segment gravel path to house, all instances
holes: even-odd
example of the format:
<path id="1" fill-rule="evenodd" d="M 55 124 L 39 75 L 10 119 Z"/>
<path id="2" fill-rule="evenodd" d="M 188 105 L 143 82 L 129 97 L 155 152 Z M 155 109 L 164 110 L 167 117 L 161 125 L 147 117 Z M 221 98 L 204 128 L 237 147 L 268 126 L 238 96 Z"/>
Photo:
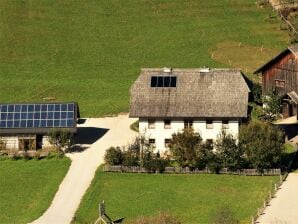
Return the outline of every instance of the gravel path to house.
<path id="1" fill-rule="evenodd" d="M 263 215 L 260 216 L 257 223 L 264 224 L 297 224 L 298 220 L 298 173 L 290 173 L 285 181 L 277 192 L 275 197 L 271 200 L 270 204 L 266 208 Z"/>
<path id="2" fill-rule="evenodd" d="M 134 132 L 128 127 L 136 120 L 128 118 L 128 115 L 120 115 L 117 117 L 95 118 L 87 119 L 85 123 L 79 126 L 77 137 L 77 141 L 78 145 L 77 150 L 82 152 L 67 153 L 67 155 L 72 161 L 70 168 L 64 179 L 60 185 L 59 189 L 47 211 L 38 219 L 33 222 L 35 224 L 65 224 L 70 223 L 76 211 L 85 192 L 89 186 L 95 174 L 95 172 L 99 165 L 103 163 L 104 154 L 106 149 L 111 146 L 118 146 L 127 145 L 136 136 L 136 132 Z"/>

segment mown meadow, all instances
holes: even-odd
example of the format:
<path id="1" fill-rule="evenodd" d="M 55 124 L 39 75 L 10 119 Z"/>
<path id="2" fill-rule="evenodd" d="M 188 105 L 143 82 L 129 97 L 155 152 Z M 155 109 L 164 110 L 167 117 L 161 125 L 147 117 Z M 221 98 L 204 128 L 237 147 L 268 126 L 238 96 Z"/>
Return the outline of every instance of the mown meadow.
<path id="1" fill-rule="evenodd" d="M 143 67 L 239 67 L 250 73 L 269 58 L 287 45 L 288 37 L 286 31 L 279 31 L 279 22 L 268 20 L 271 10 L 258 7 L 253 0 L 210 0 L 206 1 L 188 0 L 183 1 L 179 0 L 166 1 L 156 0 L 151 1 L 145 0 L 123 0 L 49 1 L 20 1 L 2 0 L 0 4 L 0 49 L 0 102 L 38 102 L 51 99 L 57 101 L 77 101 L 80 105 L 82 116 L 87 117 L 101 116 L 128 111 L 129 99 L 129 89 Z"/>
<path id="2" fill-rule="evenodd" d="M 56 158 L 37 160 L 25 160 L 21 159 L 16 161 L 8 160 L 1 160 L 0 163 L 0 221 L 1 224 L 18 223 L 27 223 L 32 221 L 42 215 L 42 214 L 49 206 L 56 192 L 70 165 L 70 159 L 66 158 Z"/>
<path id="3" fill-rule="evenodd" d="M 93 223 L 98 217 L 98 205 L 101 201 L 105 200 L 107 214 L 115 219 L 117 218 L 126 217 L 125 223 L 129 223 L 136 218 L 142 216 L 149 216 L 156 215 L 162 212 L 175 215 L 181 223 L 193 224 L 202 223 L 213 223 L 213 218 L 225 208 L 230 210 L 232 216 L 243 223 L 250 223 L 252 216 L 256 214 L 257 208 L 260 207 L 275 183 L 279 180 L 279 177 L 258 177 L 207 174 L 191 175 L 143 174 L 115 173 L 103 173 L 99 168 L 91 185 L 85 195 L 75 216 L 74 223 Z"/>

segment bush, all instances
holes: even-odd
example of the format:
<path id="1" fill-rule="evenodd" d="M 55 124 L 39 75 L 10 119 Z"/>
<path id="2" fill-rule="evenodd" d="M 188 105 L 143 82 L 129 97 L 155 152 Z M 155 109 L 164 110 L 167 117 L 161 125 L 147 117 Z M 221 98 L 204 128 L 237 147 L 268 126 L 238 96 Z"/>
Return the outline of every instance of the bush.
<path id="1" fill-rule="evenodd" d="M 217 154 L 213 154 L 209 161 L 208 162 L 207 166 L 210 171 L 214 173 L 219 174 L 219 172 L 223 167 L 222 163 L 219 156 Z"/>
<path id="2" fill-rule="evenodd" d="M 282 108 L 282 103 L 281 98 L 276 91 L 273 90 L 269 92 L 267 96 L 264 96 L 262 100 L 264 105 L 263 110 L 265 115 L 264 119 L 267 121 L 271 122 L 276 120 L 280 117 L 280 113 Z"/>
<path id="3" fill-rule="evenodd" d="M 187 166 L 193 168 L 196 166 L 197 160 L 197 155 L 202 139 L 199 134 L 195 133 L 193 129 L 184 129 L 183 132 L 176 133 L 172 135 L 172 139 L 170 144 L 169 147 L 173 157 L 181 167 L 185 167 Z"/>
<path id="4" fill-rule="evenodd" d="M 65 129 L 51 129 L 48 134 L 49 142 L 56 147 L 57 151 L 61 151 L 63 149 L 68 150 L 73 144 L 74 138 L 73 140 L 73 135 L 69 130 Z"/>
<path id="5" fill-rule="evenodd" d="M 123 152 L 123 165 L 128 166 L 138 166 L 139 164 L 139 156 L 138 156 L 134 153 L 132 151 L 128 150 L 128 151 Z"/>
<path id="6" fill-rule="evenodd" d="M 228 169 L 233 171 L 242 168 L 243 160 L 243 153 L 240 147 L 237 146 L 236 139 L 229 133 L 228 133 L 223 129 L 219 135 L 215 143 L 216 152 L 223 167 L 228 168 Z"/>
<path id="7" fill-rule="evenodd" d="M 284 134 L 278 127 L 268 123 L 264 123 L 259 121 L 255 121 L 248 124 L 249 125 L 245 125 L 240 128 L 239 139 L 239 145 L 243 151 L 246 158 L 249 163 L 255 168 L 262 172 L 264 169 L 280 167 L 280 163 L 283 149 L 284 138 Z"/>
<path id="8" fill-rule="evenodd" d="M 110 147 L 110 148 L 106 150 L 104 158 L 105 163 L 109 164 L 110 165 L 122 165 L 123 159 L 123 154 L 120 148 L 121 147 Z"/>
<path id="9" fill-rule="evenodd" d="M 207 142 L 207 143 L 201 145 L 201 146 L 198 151 L 197 156 L 196 164 L 196 168 L 201 169 L 203 169 L 207 167 L 208 163 L 210 163 L 213 159 L 214 155 L 213 148 L 212 144 L 211 144 Z"/>

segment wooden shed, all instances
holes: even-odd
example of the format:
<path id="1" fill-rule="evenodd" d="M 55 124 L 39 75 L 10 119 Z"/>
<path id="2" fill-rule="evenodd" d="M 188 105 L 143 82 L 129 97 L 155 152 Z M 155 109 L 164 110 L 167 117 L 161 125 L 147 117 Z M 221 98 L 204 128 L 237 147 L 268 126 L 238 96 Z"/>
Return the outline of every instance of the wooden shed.
<path id="1" fill-rule="evenodd" d="M 262 66 L 253 73 L 262 75 L 262 94 L 266 95 L 272 90 L 276 90 L 283 99 L 283 113 L 284 117 L 287 117 L 297 115 L 296 103 L 294 99 L 298 92 L 298 44 L 288 47 L 276 56 Z"/>

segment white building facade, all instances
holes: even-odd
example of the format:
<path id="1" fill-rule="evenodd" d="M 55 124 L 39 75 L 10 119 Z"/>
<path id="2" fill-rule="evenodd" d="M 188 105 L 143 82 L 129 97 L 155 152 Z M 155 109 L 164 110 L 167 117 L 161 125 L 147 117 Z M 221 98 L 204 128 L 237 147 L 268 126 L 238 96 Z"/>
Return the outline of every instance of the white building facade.
<path id="1" fill-rule="evenodd" d="M 208 120 L 176 119 L 153 119 L 139 118 L 139 131 L 141 135 L 145 137 L 156 150 L 157 151 L 164 152 L 168 150 L 168 145 L 174 133 L 182 132 L 186 128 L 193 128 L 194 132 L 198 133 L 204 142 L 208 141 L 211 143 L 215 142 L 222 130 L 224 130 L 228 133 L 232 134 L 236 139 L 238 138 L 239 128 L 239 120 Z"/>

